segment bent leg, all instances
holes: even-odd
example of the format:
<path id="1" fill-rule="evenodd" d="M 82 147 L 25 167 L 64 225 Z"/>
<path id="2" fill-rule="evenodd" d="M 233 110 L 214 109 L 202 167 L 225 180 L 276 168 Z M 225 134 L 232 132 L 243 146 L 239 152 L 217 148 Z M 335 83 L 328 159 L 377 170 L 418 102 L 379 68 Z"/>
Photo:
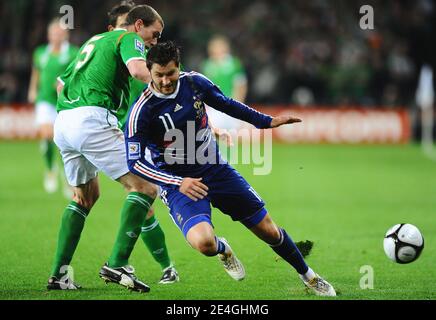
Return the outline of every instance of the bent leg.
<path id="1" fill-rule="evenodd" d="M 54 143 L 53 140 L 53 124 L 42 124 L 39 128 L 38 130 L 41 141 L 41 151 L 43 155 L 47 169 L 50 171 L 54 170 L 53 169 L 54 163 L 54 157 L 56 152 L 56 148 Z"/>
<path id="2" fill-rule="evenodd" d="M 149 212 L 148 212 L 144 223 L 142 227 L 141 234 L 141 238 L 156 262 L 160 264 L 162 270 L 163 270 L 171 266 L 171 262 L 165 240 L 165 235 L 154 212 L 153 208 L 150 208 Z"/>
<path id="3" fill-rule="evenodd" d="M 164 202 L 170 209 L 170 213 L 174 222 L 182 232 L 191 247 L 206 256 L 218 256 L 226 272 L 234 279 L 239 281 L 245 278 L 245 271 L 243 266 L 236 256 L 227 242 L 224 238 L 220 238 L 215 236 L 211 219 L 211 210 L 209 198 L 194 201 L 177 191 L 169 189 L 162 192 L 161 197 Z"/>
<path id="4" fill-rule="evenodd" d="M 129 172 L 116 180 L 124 186 L 128 193 L 121 212 L 121 221 L 116 240 L 110 257 L 108 263 L 109 267 L 116 268 L 124 266 L 128 264 L 128 260 L 136 242 L 141 233 L 141 229 L 144 223 L 147 214 L 157 194 L 157 187 L 152 184 Z"/>
<path id="5" fill-rule="evenodd" d="M 47 193 L 54 193 L 58 187 L 58 173 L 55 164 L 56 148 L 53 139 L 53 125 L 57 116 L 56 107 L 49 103 L 41 101 L 36 104 L 35 109 L 35 123 L 38 129 L 38 134 L 40 141 L 40 150 L 43 157 L 46 169 L 44 176 L 44 187 Z"/>
<path id="6" fill-rule="evenodd" d="M 81 233 L 84 227 L 85 221 L 91 209 L 99 197 L 99 191 L 98 178 L 94 178 L 87 183 L 73 188 L 74 190 L 74 194 L 73 201 L 70 202 L 64 211 L 58 238 L 57 248 L 55 258 L 50 275 L 58 278 L 67 271 L 66 267 L 70 264 L 80 239 Z"/>
<path id="7" fill-rule="evenodd" d="M 245 277 L 245 270 L 242 264 L 233 251 L 226 239 L 216 237 L 210 223 L 203 221 L 191 227 L 187 233 L 186 237 L 191 246 L 206 256 L 213 256 L 218 255 L 219 259 L 228 275 L 237 281 L 243 280 Z"/>
<path id="8" fill-rule="evenodd" d="M 311 270 L 306 264 L 303 257 L 295 244 L 283 228 L 279 228 L 272 220 L 268 213 L 260 223 L 250 228 L 250 230 L 258 237 L 269 245 L 275 252 L 292 266 L 294 267 L 299 274 L 304 275 L 309 272 L 311 272 Z"/>
<path id="9" fill-rule="evenodd" d="M 220 253 L 224 253 L 225 247 L 223 243 L 215 236 L 213 229 L 210 223 L 203 221 L 195 225 L 190 228 L 186 235 L 186 239 L 192 247 L 201 253 L 207 256 L 214 256 Z"/>
<path id="10" fill-rule="evenodd" d="M 53 193 L 57 191 L 58 187 L 58 171 L 55 165 L 56 146 L 53 141 L 53 124 L 44 124 L 39 127 L 40 145 L 40 151 L 43 157 L 45 165 L 44 182 L 44 188 L 47 193 Z"/>

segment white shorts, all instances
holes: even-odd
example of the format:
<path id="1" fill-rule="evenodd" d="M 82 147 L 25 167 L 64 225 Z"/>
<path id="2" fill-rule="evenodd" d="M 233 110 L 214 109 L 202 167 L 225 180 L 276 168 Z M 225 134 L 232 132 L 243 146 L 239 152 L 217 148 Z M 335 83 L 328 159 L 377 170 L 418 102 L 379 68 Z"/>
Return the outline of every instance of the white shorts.
<path id="1" fill-rule="evenodd" d="M 53 105 L 47 102 L 41 101 L 42 102 L 38 102 L 35 106 L 35 124 L 38 126 L 45 124 L 51 124 L 53 125 L 55 121 L 57 116 L 56 107 Z"/>
<path id="2" fill-rule="evenodd" d="M 68 183 L 72 186 L 78 186 L 86 183 L 97 176 L 97 172 L 101 171 L 114 180 L 119 178 L 129 172 L 127 164 L 124 137 L 123 132 L 117 127 L 118 119 L 106 109 L 99 107 L 80 107 L 74 109 L 61 111 L 56 119 L 54 127 L 54 140 L 60 151 L 64 164 L 66 176 Z"/>

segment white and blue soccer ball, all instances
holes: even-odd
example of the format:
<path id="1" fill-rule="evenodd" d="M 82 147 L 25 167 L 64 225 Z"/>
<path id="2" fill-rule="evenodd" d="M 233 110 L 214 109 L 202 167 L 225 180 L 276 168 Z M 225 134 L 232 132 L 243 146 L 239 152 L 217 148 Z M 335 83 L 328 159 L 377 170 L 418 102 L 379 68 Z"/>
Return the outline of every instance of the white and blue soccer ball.
<path id="1" fill-rule="evenodd" d="M 410 263 L 418 259 L 424 247 L 424 239 L 422 234 L 417 227 L 411 224 L 396 224 L 386 232 L 384 240 L 384 250 L 389 259 L 397 263 L 404 264 Z"/>

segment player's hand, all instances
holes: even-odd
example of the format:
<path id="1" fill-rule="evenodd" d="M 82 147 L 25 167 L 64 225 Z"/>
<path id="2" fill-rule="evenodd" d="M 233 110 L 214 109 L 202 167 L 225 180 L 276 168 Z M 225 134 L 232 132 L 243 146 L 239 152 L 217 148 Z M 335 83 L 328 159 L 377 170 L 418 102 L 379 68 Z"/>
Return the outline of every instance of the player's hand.
<path id="1" fill-rule="evenodd" d="M 202 178 L 194 179 L 196 178 L 183 178 L 182 183 L 179 188 L 179 191 L 194 201 L 196 201 L 202 199 L 206 196 L 207 196 L 208 187 L 204 184 L 201 182 Z"/>
<path id="2" fill-rule="evenodd" d="M 234 146 L 233 140 L 231 135 L 226 129 L 214 128 L 213 127 L 213 132 L 215 136 L 218 140 L 223 141 L 225 142 L 227 146 Z"/>
<path id="3" fill-rule="evenodd" d="M 273 117 L 272 121 L 271 122 L 271 128 L 275 128 L 285 124 L 291 124 L 295 123 L 302 122 L 302 120 L 298 118 L 296 118 L 290 115 L 280 115 L 282 116 Z"/>

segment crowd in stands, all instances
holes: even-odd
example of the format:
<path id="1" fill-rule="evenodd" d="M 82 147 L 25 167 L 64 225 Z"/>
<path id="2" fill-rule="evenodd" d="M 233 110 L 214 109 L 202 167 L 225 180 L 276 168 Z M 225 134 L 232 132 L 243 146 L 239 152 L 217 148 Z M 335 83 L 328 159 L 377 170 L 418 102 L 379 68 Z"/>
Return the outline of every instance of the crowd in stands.
<path id="1" fill-rule="evenodd" d="M 185 69 L 198 70 L 206 57 L 208 40 L 216 33 L 224 35 L 231 40 L 233 54 L 239 58 L 246 70 L 248 81 L 248 103 L 269 104 L 390 106 L 411 106 L 414 100 L 417 80 L 422 62 L 433 55 L 435 43 L 431 36 L 434 30 L 435 2 L 431 0 L 388 1 L 324 0 L 213 0 L 142 1 L 136 0 L 137 4 L 149 4 L 159 11 L 165 21 L 164 39 L 174 39 L 182 48 Z M 71 42 L 79 46 L 91 36 L 106 31 L 106 12 L 118 1 L 105 1 L 15 0 L 0 2 L 0 53 L 0 103 L 26 102 L 32 59 L 32 53 L 36 46 L 45 42 L 47 25 L 53 17 L 60 17 L 59 8 L 66 3 L 74 9 L 74 29 L 71 33 Z M 364 30 L 359 26 L 362 15 L 359 11 L 363 4 L 372 6 L 374 10 L 374 30 Z"/>

